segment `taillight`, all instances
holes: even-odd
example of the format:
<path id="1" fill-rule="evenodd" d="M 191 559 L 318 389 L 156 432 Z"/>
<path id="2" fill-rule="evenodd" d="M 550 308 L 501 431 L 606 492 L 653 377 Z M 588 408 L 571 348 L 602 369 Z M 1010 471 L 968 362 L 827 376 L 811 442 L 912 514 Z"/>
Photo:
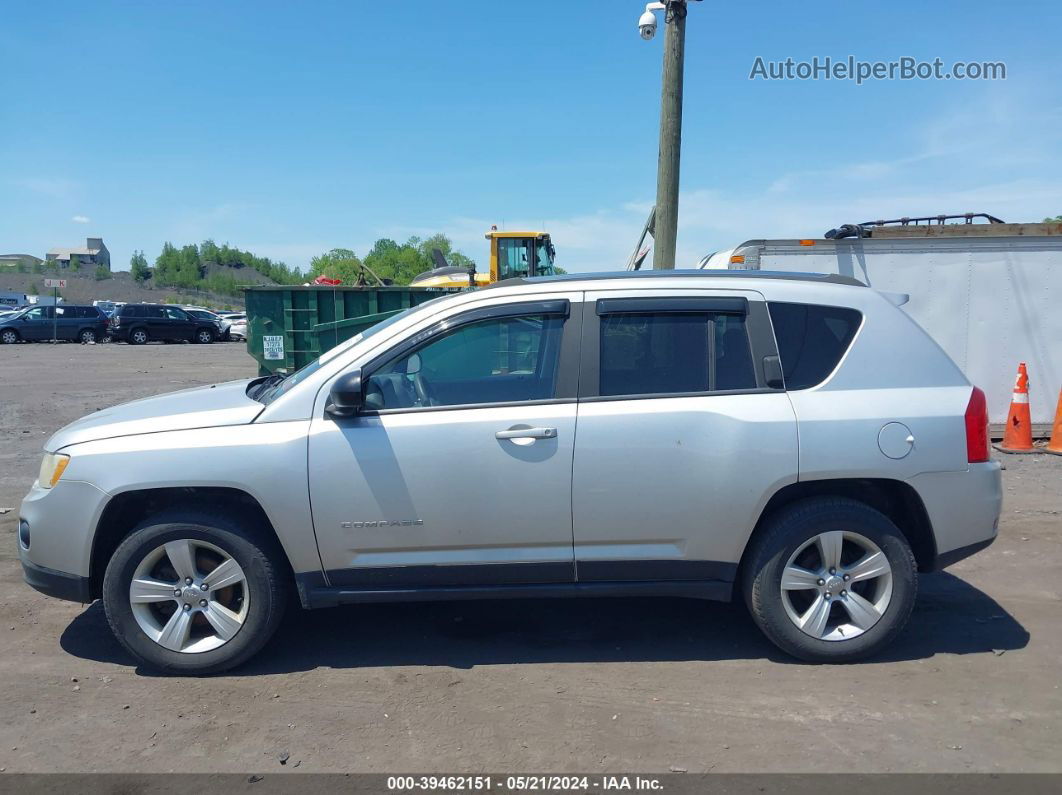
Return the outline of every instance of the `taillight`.
<path id="1" fill-rule="evenodd" d="M 965 413 L 965 422 L 968 462 L 973 463 L 985 462 L 989 460 L 989 441 L 987 404 L 985 394 L 981 389 L 974 387 Z"/>

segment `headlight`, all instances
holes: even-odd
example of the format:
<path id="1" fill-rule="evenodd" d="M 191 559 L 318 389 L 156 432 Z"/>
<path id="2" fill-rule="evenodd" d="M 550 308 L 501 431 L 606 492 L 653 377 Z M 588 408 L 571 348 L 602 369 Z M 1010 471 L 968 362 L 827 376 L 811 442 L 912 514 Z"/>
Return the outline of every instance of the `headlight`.
<path id="1" fill-rule="evenodd" d="M 45 453 L 41 465 L 38 478 L 38 483 L 42 488 L 49 489 L 53 487 L 58 483 L 70 460 L 70 456 L 64 454 L 52 453 Z"/>

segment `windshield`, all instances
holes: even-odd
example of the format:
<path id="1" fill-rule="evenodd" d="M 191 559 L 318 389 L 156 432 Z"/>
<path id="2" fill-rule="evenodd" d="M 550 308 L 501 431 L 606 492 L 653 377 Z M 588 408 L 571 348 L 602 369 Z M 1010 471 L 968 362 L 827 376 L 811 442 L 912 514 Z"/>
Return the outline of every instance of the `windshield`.
<path id="1" fill-rule="evenodd" d="M 288 392 L 318 370 L 324 364 L 368 338 L 382 331 L 413 314 L 441 301 L 448 296 L 442 296 L 404 310 L 374 325 L 352 338 L 329 350 L 291 375 L 276 374 L 267 378 L 261 385 L 267 387 L 257 395 L 249 393 L 251 397 L 266 405 Z"/>

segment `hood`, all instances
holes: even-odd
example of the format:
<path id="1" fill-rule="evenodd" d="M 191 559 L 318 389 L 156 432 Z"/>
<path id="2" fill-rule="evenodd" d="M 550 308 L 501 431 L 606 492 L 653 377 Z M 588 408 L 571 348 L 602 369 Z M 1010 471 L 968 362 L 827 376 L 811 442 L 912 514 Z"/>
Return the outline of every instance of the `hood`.
<path id="1" fill-rule="evenodd" d="M 54 452 L 72 444 L 138 434 L 246 424 L 252 422 L 265 407 L 245 394 L 250 379 L 185 390 L 138 400 L 96 412 L 71 423 L 54 434 L 45 445 L 46 450 Z"/>

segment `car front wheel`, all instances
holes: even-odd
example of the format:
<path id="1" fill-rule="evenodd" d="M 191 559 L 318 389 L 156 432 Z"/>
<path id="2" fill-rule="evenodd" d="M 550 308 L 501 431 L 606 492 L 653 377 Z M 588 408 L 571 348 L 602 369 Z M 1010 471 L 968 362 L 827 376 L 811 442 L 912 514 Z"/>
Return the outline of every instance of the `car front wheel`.
<path id="1" fill-rule="evenodd" d="M 286 582 L 280 573 L 275 546 L 255 533 L 223 520 L 190 514 L 169 514 L 152 518 L 133 531 L 117 548 L 107 567 L 103 585 L 103 599 L 108 621 L 119 642 L 137 659 L 148 666 L 167 673 L 201 675 L 221 672 L 243 663 L 263 647 L 278 627 L 286 600 Z"/>
<path id="2" fill-rule="evenodd" d="M 0 334 L 0 343 L 5 344 L 13 344 L 19 342 L 19 336 L 17 332 L 11 329 L 4 329 Z"/>
<path id="3" fill-rule="evenodd" d="M 911 548 L 900 530 L 882 513 L 858 501 L 840 498 L 817 498 L 794 503 L 768 519 L 765 527 L 754 543 L 743 577 L 745 598 L 756 624 L 779 648 L 796 657 L 813 662 L 850 662 L 872 655 L 891 643 L 905 626 L 914 605 L 917 588 L 917 567 Z"/>
<path id="4" fill-rule="evenodd" d="M 214 342 L 214 334 L 208 329 L 199 329 L 195 335 L 195 341 L 200 344 L 210 344 Z"/>

